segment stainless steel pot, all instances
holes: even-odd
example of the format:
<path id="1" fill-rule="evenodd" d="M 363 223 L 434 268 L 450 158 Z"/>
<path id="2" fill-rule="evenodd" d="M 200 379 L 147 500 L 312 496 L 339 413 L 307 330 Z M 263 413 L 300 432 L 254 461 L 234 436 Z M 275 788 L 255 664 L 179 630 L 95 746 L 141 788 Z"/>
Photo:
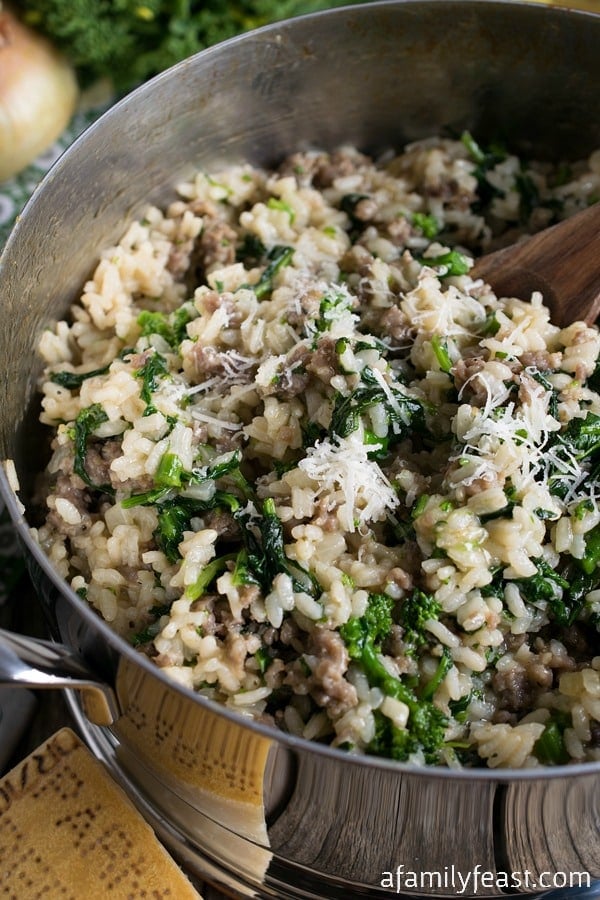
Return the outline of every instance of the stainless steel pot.
<path id="1" fill-rule="evenodd" d="M 64 154 L 30 200 L 0 259 L 0 458 L 14 458 L 26 504 L 44 444 L 36 421 L 37 338 L 47 323 L 63 316 L 94 264 L 99 249 L 119 236 L 125 222 L 149 202 L 169 198 L 173 183 L 193 167 L 243 159 L 266 164 L 301 146 L 351 143 L 375 151 L 444 130 L 455 134 L 467 127 L 484 141 L 499 137 L 528 155 L 580 157 L 600 145 L 600 16 L 539 5 L 489 0 L 407 0 L 348 7 L 265 28 L 201 53 L 145 84 L 111 109 Z M 600 763 L 544 771 L 420 770 L 374 758 L 359 759 L 252 724 L 168 682 L 151 662 L 126 645 L 59 579 L 29 533 L 29 527 L 2 472 L 0 483 L 58 646 L 2 637 L 2 677 L 4 682 L 93 688 L 80 723 L 93 749 L 107 761 L 173 851 L 190 867 L 244 896 L 302 898 L 499 896 L 508 892 L 542 897 L 557 872 L 561 889 L 572 872 L 600 880 Z"/>

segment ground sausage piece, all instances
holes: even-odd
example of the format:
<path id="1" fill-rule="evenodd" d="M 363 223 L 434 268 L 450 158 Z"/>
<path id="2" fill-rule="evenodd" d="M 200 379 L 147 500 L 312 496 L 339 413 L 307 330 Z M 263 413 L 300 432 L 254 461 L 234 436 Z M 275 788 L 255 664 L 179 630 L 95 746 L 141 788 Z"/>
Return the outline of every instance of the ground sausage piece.
<path id="1" fill-rule="evenodd" d="M 394 344 L 402 344 L 414 334 L 414 329 L 407 315 L 398 306 L 392 306 L 385 311 L 380 317 L 381 328 L 380 333 L 390 338 Z"/>
<path id="2" fill-rule="evenodd" d="M 311 636 L 312 651 L 317 660 L 308 679 L 310 693 L 319 705 L 329 710 L 331 714 L 337 717 L 357 703 L 356 689 L 344 678 L 349 662 L 348 651 L 341 636 L 335 631 L 317 627 Z"/>
<path id="3" fill-rule="evenodd" d="M 499 707 L 510 712 L 515 712 L 532 708 L 533 696 L 532 686 L 523 667 L 517 665 L 505 671 L 496 672 L 492 679 L 492 687 L 499 700 Z"/>
<path id="4" fill-rule="evenodd" d="M 341 150 L 333 153 L 322 161 L 315 173 L 313 181 L 318 188 L 323 188 L 330 187 L 337 178 L 344 177 L 354 174 L 371 161 L 367 157 L 355 151 L 351 152 Z"/>
<path id="5" fill-rule="evenodd" d="M 239 539 L 240 535 L 240 529 L 238 523 L 228 511 L 217 508 L 208 512 L 204 519 L 205 527 L 216 531 L 220 539 L 227 541 Z"/>
<path id="6" fill-rule="evenodd" d="M 388 235 L 390 239 L 395 246 L 404 247 L 413 233 L 413 230 L 408 220 L 403 217 L 399 217 L 388 224 L 387 229 Z"/>
<path id="7" fill-rule="evenodd" d="M 228 326 L 233 327 L 239 326 L 243 320 L 243 315 L 237 307 L 233 293 L 229 292 L 219 293 L 216 291 L 208 291 L 202 295 L 202 309 L 208 313 L 212 313 L 217 309 L 224 309 L 227 314 L 228 320 Z"/>
<path id="8" fill-rule="evenodd" d="M 481 379 L 474 377 L 485 368 L 485 359 L 482 357 L 471 357 L 458 360 L 452 369 L 455 387 L 459 393 L 467 386 L 469 391 L 469 401 L 475 406 L 483 407 L 488 399 L 488 389 L 485 382 Z"/>
<path id="9" fill-rule="evenodd" d="M 88 511 L 88 506 L 90 502 L 90 495 L 78 476 L 72 476 L 61 473 L 57 479 L 53 495 L 58 499 L 63 499 L 68 501 L 74 506 L 81 516 L 81 521 L 77 524 L 69 524 L 52 508 L 48 514 L 48 520 L 60 534 L 69 536 L 81 533 L 86 528 L 90 526 L 91 520 Z"/>
<path id="10" fill-rule="evenodd" d="M 111 472 L 110 467 L 113 460 L 121 456 L 122 452 L 120 440 L 108 440 L 101 443 L 91 443 L 87 449 L 85 459 L 85 469 L 92 483 L 96 485 L 105 485 L 122 486 L 123 482 L 113 478 L 111 480 Z M 144 479 L 144 489 L 146 483 Z"/>
<path id="11" fill-rule="evenodd" d="M 316 505 L 316 516 L 312 519 L 312 523 L 320 527 L 327 532 L 334 532 L 338 530 L 339 524 L 336 508 L 329 508 L 329 502 L 327 498 L 321 498 Z"/>
<path id="12" fill-rule="evenodd" d="M 304 392 L 309 384 L 310 376 L 306 369 L 306 364 L 311 357 L 311 350 L 305 344 L 299 344 L 288 353 L 276 379 L 271 384 L 259 387 L 262 396 L 274 395 L 281 399 L 290 399 Z"/>
<path id="13" fill-rule="evenodd" d="M 206 276 L 215 269 L 223 268 L 234 263 L 236 256 L 236 232 L 225 222 L 217 218 L 205 218 L 203 230 L 196 240 L 190 256 L 190 263 L 188 272 L 191 286 L 207 281 Z"/>
<path id="14" fill-rule="evenodd" d="M 560 368 L 562 358 L 562 354 L 558 352 L 551 353 L 545 350 L 538 350 L 534 351 L 526 351 L 521 355 L 520 359 L 524 367 L 532 367 L 542 372 L 556 370 Z"/>
<path id="15" fill-rule="evenodd" d="M 343 272 L 364 274 L 368 270 L 374 259 L 373 255 L 363 246 L 359 244 L 355 244 L 348 250 L 344 253 L 340 260 L 340 268 Z"/>
<path id="16" fill-rule="evenodd" d="M 328 385 L 332 379 L 338 372 L 338 356 L 336 352 L 336 341 L 330 338 L 324 338 L 320 340 L 317 350 L 313 354 L 311 359 L 306 365 L 307 371 L 316 378 Z"/>

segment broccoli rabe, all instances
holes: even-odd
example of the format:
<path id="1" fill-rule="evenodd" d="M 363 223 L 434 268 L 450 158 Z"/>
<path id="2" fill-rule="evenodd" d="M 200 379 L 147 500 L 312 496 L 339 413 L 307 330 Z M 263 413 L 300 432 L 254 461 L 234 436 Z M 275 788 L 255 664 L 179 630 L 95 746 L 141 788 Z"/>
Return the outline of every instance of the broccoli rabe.
<path id="1" fill-rule="evenodd" d="M 572 624 L 578 614 L 583 603 L 583 597 L 571 596 L 571 586 L 569 581 L 558 572 L 543 558 L 537 558 L 532 560 L 537 569 L 537 573 L 527 578 L 515 579 L 513 583 L 518 586 L 522 597 L 526 602 L 534 604 L 540 601 L 546 601 L 550 617 L 560 624 L 566 626 Z"/>
<path id="2" fill-rule="evenodd" d="M 110 484 L 96 484 L 90 477 L 86 468 L 86 458 L 89 440 L 94 431 L 102 424 L 108 420 L 108 415 L 100 404 L 96 403 L 81 410 L 75 420 L 72 435 L 74 446 L 74 453 L 73 470 L 84 482 L 90 488 L 109 494 L 114 494 L 114 490 Z"/>
<path id="3" fill-rule="evenodd" d="M 441 371 L 447 374 L 451 373 L 452 365 L 452 360 L 448 351 L 447 341 L 443 339 L 439 335 L 434 334 L 431 339 L 431 346 Z"/>
<path id="4" fill-rule="evenodd" d="M 226 570 L 229 562 L 235 558 L 235 554 L 226 554 L 212 560 L 206 565 L 202 569 L 194 583 L 187 586 L 182 596 L 191 601 L 198 599 L 205 593 L 214 580 Z"/>
<path id="5" fill-rule="evenodd" d="M 436 218 L 432 215 L 421 212 L 414 212 L 411 218 L 411 224 L 421 232 L 425 238 L 432 240 L 440 232 L 440 225 Z"/>
<path id="6" fill-rule="evenodd" d="M 564 730 L 571 725 L 571 717 L 567 714 L 554 710 L 546 723 L 543 732 L 534 744 L 533 753 L 542 765 L 563 765 L 569 762 L 570 757 L 564 742 Z"/>
<path id="7" fill-rule="evenodd" d="M 398 622 L 404 629 L 404 640 L 412 652 L 426 644 L 429 639 L 426 628 L 427 621 L 438 619 L 442 608 L 439 603 L 433 596 L 429 595 L 418 589 L 414 589 L 398 606 Z"/>
<path id="8" fill-rule="evenodd" d="M 179 491 L 190 485 L 198 485 L 228 477 L 232 485 L 239 490 L 243 497 L 248 497 L 250 486 L 240 470 L 241 455 L 237 452 L 231 453 L 217 459 L 214 463 L 188 471 L 184 469 L 181 458 L 167 450 L 159 461 L 154 477 L 154 488 L 148 491 L 130 496 L 122 501 L 122 507 L 127 508 L 142 505 L 154 505 L 173 498 L 174 491 Z M 212 497 L 206 501 L 193 501 L 204 509 L 210 509 L 218 505 L 224 505 L 232 512 L 239 507 L 239 500 L 228 492 L 217 492 L 219 503 L 214 503 Z"/>
<path id="9" fill-rule="evenodd" d="M 461 140 L 475 165 L 473 173 L 478 182 L 477 196 L 478 198 L 473 205 L 474 211 L 481 212 L 490 204 L 494 197 L 500 196 L 502 192 L 488 180 L 487 175 L 490 170 L 494 169 L 497 164 L 505 160 L 508 154 L 505 148 L 497 143 L 484 149 L 467 130 L 461 136 Z"/>
<path id="10" fill-rule="evenodd" d="M 280 245 L 276 245 L 267 253 L 267 264 L 260 277 L 257 283 L 250 285 L 243 285 L 243 287 L 253 290 L 257 299 L 262 299 L 267 295 L 271 293 L 273 286 L 273 280 L 278 271 L 291 263 L 294 253 L 294 248 L 290 246 Z"/>
<path id="11" fill-rule="evenodd" d="M 395 601 L 384 593 L 370 593 L 366 610 L 361 617 L 352 617 L 340 629 L 340 633 L 344 640 L 351 658 L 362 658 L 364 646 L 368 642 L 375 648 L 379 648 L 385 639 L 390 633 L 393 624 L 392 611 Z"/>
<path id="12" fill-rule="evenodd" d="M 420 401 L 406 394 L 392 384 L 387 385 L 387 391 L 367 366 L 361 373 L 361 384 L 347 396 L 340 394 L 335 399 L 329 430 L 332 437 L 346 438 L 358 428 L 362 415 L 367 414 L 369 409 L 380 404 L 383 408 L 389 425 L 387 438 L 388 442 L 401 440 L 403 436 L 426 433 L 425 410 Z"/>
<path id="13" fill-rule="evenodd" d="M 192 304 L 184 304 L 170 314 L 146 310 L 142 310 L 137 319 L 137 323 L 140 327 L 142 336 L 159 335 L 174 349 L 187 337 L 187 325 L 194 316 Z"/>
<path id="14" fill-rule="evenodd" d="M 376 713 L 376 736 L 369 746 L 368 752 L 379 755 L 391 756 L 396 759 L 405 760 L 420 748 L 428 762 L 436 762 L 439 750 L 443 742 L 447 720 L 443 713 L 429 699 L 419 698 L 411 688 L 399 678 L 392 676 L 381 660 L 381 646 L 392 626 L 392 609 L 395 602 L 384 594 L 371 594 L 366 612 L 363 616 L 350 618 L 339 630 L 350 656 L 363 670 L 371 686 L 380 688 L 385 695 L 400 700 L 408 707 L 409 715 L 406 729 L 399 729 L 386 717 Z"/>
<path id="15" fill-rule="evenodd" d="M 420 257 L 419 261 L 422 265 L 439 269 L 439 278 L 468 274 L 471 264 L 469 258 L 455 250 L 451 250 L 437 256 L 427 257 Z"/>
<path id="16" fill-rule="evenodd" d="M 96 376 L 106 374 L 109 369 L 109 365 L 103 367 L 88 371 L 84 373 L 75 373 L 68 371 L 62 371 L 51 373 L 49 377 L 51 382 L 71 390 L 79 388 L 84 381 Z"/>
<path id="17" fill-rule="evenodd" d="M 252 523 L 247 513 L 242 509 L 235 516 L 241 526 L 241 533 L 244 546 L 237 558 L 234 576 L 238 583 L 258 584 L 266 594 L 271 590 L 274 578 L 279 574 L 287 574 L 291 579 L 295 590 L 308 593 L 317 598 L 321 592 L 320 586 L 312 574 L 298 563 L 288 558 L 285 553 L 283 527 L 275 508 L 275 504 L 272 498 L 266 498 L 262 505 L 262 514 Z"/>
<path id="18" fill-rule="evenodd" d="M 142 399 L 146 404 L 146 408 L 144 412 L 144 416 L 148 416 L 157 411 L 152 401 L 152 394 L 157 390 L 159 385 L 158 380 L 169 376 L 169 371 L 167 361 L 163 355 L 155 351 L 147 359 L 143 365 L 135 373 L 136 377 L 140 378 L 142 382 L 142 387 L 140 391 L 140 395 Z"/>

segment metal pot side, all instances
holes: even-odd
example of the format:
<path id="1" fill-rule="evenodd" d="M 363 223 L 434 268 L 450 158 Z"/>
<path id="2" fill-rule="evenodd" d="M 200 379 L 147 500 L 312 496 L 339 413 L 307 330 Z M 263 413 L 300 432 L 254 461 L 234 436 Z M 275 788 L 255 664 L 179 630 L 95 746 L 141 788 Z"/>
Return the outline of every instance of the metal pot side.
<path id="1" fill-rule="evenodd" d="M 14 458 L 25 504 L 42 459 L 43 435 L 36 423 L 36 383 L 41 370 L 34 351 L 41 329 L 64 314 L 94 265 L 99 249 L 117 238 L 125 223 L 148 203 L 170 199 L 173 185 L 195 167 L 244 160 L 267 164 L 296 149 L 350 143 L 375 152 L 441 131 L 458 135 L 465 127 L 485 141 L 500 138 L 519 151 L 540 156 L 581 157 L 600 145 L 599 83 L 600 16 L 508 0 L 402 0 L 342 8 L 261 29 L 192 57 L 133 92 L 95 123 L 61 158 L 32 197 L 0 258 L 0 459 Z M 416 770 L 383 760 L 355 758 L 281 735 L 240 719 L 167 682 L 158 669 L 127 646 L 58 578 L 32 537 L 2 471 L 0 488 L 16 525 L 55 638 L 72 648 L 100 678 L 114 686 L 121 714 L 111 728 L 88 734 L 114 748 L 113 764 L 139 799 L 165 824 L 165 834 L 184 859 L 246 897 L 374 897 L 401 893 L 381 883 L 386 873 L 408 870 L 445 874 L 445 882 L 422 889 L 403 885 L 404 896 L 456 896 L 447 883 L 451 871 L 504 873 L 583 872 L 600 879 L 600 764 L 543 772 Z M 495 884 L 461 896 L 499 896 L 506 892 Z M 540 888 L 522 884 L 511 892 L 541 897 Z"/>

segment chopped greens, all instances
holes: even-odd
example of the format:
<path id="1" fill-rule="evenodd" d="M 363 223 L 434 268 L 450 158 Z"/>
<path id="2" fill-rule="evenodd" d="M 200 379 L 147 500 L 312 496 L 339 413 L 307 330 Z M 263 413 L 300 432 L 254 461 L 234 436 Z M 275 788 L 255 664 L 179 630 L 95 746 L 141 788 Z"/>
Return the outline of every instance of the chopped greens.
<path id="1" fill-rule="evenodd" d="M 184 304 L 172 313 L 168 314 L 154 311 L 144 310 L 138 316 L 137 323 L 140 327 L 142 336 L 160 335 L 174 350 L 187 336 L 187 324 L 193 319 L 192 305 Z"/>
<path id="2" fill-rule="evenodd" d="M 80 411 L 75 420 L 73 432 L 74 452 L 73 470 L 84 482 L 89 487 L 104 493 L 113 494 L 114 490 L 110 484 L 96 484 L 90 477 L 86 469 L 86 457 L 89 439 L 97 428 L 108 420 L 108 415 L 100 404 L 96 403 Z"/>
<path id="3" fill-rule="evenodd" d="M 368 752 L 378 755 L 390 756 L 398 760 L 405 760 L 419 749 L 423 750 L 426 760 L 431 763 L 437 761 L 440 747 L 443 743 L 447 721 L 445 715 L 430 700 L 418 698 L 412 689 L 400 679 L 390 674 L 381 660 L 381 644 L 390 631 L 392 622 L 391 613 L 393 601 L 385 594 L 370 594 L 366 613 L 362 617 L 349 619 L 347 623 L 340 627 L 340 633 L 346 645 L 350 658 L 360 665 L 368 679 L 370 685 L 381 689 L 385 695 L 401 701 L 408 707 L 409 715 L 406 729 L 398 729 L 386 716 L 376 714 L 376 736 L 369 746 Z"/>
<path id="4" fill-rule="evenodd" d="M 88 371 L 84 373 L 75 373 L 67 371 L 63 371 L 51 373 L 49 377 L 52 382 L 71 390 L 79 388 L 84 381 L 93 377 L 105 374 L 110 368 L 108 365 L 103 367 Z"/>
<path id="5" fill-rule="evenodd" d="M 547 722 L 541 735 L 534 745 L 533 751 L 539 762 L 545 765 L 561 765 L 567 763 L 570 758 L 565 746 L 563 734 L 566 727 L 570 726 L 570 716 L 554 711 Z"/>
<path id="6" fill-rule="evenodd" d="M 438 620 L 441 612 L 441 607 L 439 603 L 433 596 L 429 595 L 418 589 L 414 589 L 412 593 L 398 604 L 398 622 L 404 629 L 404 641 L 411 647 L 413 652 L 430 641 L 426 627 L 428 622 L 432 620 Z"/>
<path id="7" fill-rule="evenodd" d="M 330 435 L 345 438 L 358 429 L 362 415 L 367 414 L 370 408 L 380 405 L 384 408 L 388 425 L 388 438 L 398 440 L 403 436 L 415 432 L 422 433 L 426 430 L 423 404 L 400 390 L 391 383 L 386 390 L 368 367 L 362 370 L 362 384 L 347 396 L 338 395 L 335 401 L 330 427 Z"/>
<path id="8" fill-rule="evenodd" d="M 455 250 L 450 250 L 442 254 L 435 256 L 420 257 L 419 260 L 422 265 L 434 268 L 439 269 L 439 277 L 446 277 L 463 275 L 469 272 L 471 265 L 469 258 Z"/>
<path id="9" fill-rule="evenodd" d="M 447 374 L 451 373 L 452 365 L 452 361 L 448 351 L 447 342 L 438 335 L 436 334 L 432 336 L 431 343 L 432 348 L 441 371 Z"/>
<path id="10" fill-rule="evenodd" d="M 187 587 L 184 592 L 184 597 L 188 600 L 193 601 L 201 597 L 207 590 L 215 579 L 225 571 L 229 562 L 235 558 L 235 554 L 228 554 L 212 560 L 203 568 L 195 582 Z"/>
<path id="11" fill-rule="evenodd" d="M 424 237 L 430 240 L 437 236 L 440 230 L 440 225 L 436 218 L 430 214 L 419 212 L 414 212 L 411 219 L 412 226 L 422 232 Z"/>
<path id="12" fill-rule="evenodd" d="M 142 387 L 140 393 L 141 398 L 146 404 L 146 409 L 144 415 L 150 415 L 157 411 L 153 403 L 152 395 L 158 388 L 160 379 L 169 377 L 169 370 L 167 362 L 164 356 L 156 351 L 153 351 L 148 357 L 144 363 L 135 373 L 136 377 L 140 378 L 142 382 Z"/>
<path id="13" fill-rule="evenodd" d="M 247 583 L 258 583 L 267 594 L 271 590 L 274 578 L 279 574 L 287 574 L 291 579 L 295 590 L 308 593 L 314 597 L 318 597 L 322 590 L 312 574 L 298 563 L 288 558 L 285 554 L 282 523 L 277 515 L 274 502 L 271 498 L 266 498 L 262 506 L 262 513 L 254 528 L 243 509 L 235 516 L 242 525 L 242 537 L 245 546 L 236 568 L 239 579 L 242 565 L 246 572 Z"/>
<path id="14" fill-rule="evenodd" d="M 267 253 L 267 264 L 257 283 L 253 285 L 245 285 L 255 292 L 257 299 L 262 299 L 272 291 L 274 277 L 280 269 L 290 264 L 294 253 L 294 248 L 282 245 L 276 245 Z"/>

